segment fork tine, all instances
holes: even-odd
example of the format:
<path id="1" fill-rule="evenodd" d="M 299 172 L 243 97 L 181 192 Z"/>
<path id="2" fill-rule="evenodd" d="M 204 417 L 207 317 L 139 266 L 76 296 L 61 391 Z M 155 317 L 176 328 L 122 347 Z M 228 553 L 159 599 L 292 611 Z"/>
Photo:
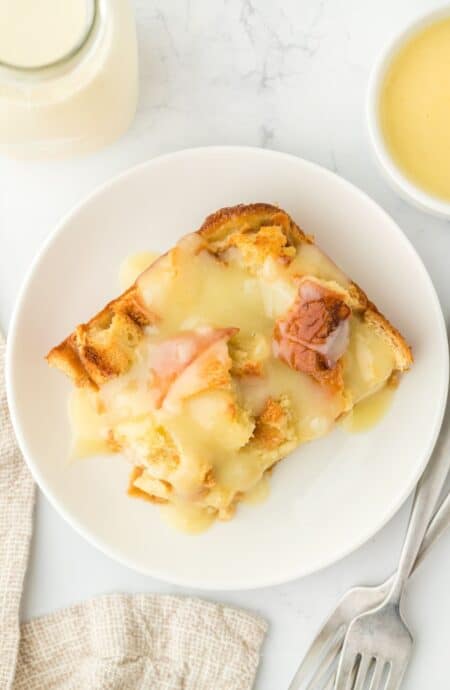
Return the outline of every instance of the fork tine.
<path id="1" fill-rule="evenodd" d="M 357 672 L 356 682 L 354 683 L 353 690 L 363 690 L 367 676 L 367 675 L 371 660 L 371 657 L 365 656 L 361 656 Z"/>
<path id="2" fill-rule="evenodd" d="M 335 690 L 351 690 L 354 682 L 354 673 L 358 658 L 358 655 L 353 654 L 348 648 L 346 652 L 346 645 L 344 642 L 344 647 L 342 651 L 337 673 L 337 677 L 335 685 Z"/>
<path id="3" fill-rule="evenodd" d="M 384 690 L 385 682 L 381 684 L 385 662 L 383 659 L 376 659 L 374 671 L 370 685 L 368 690 Z"/>
<path id="4" fill-rule="evenodd" d="M 391 666 L 386 686 L 386 690 L 397 690 L 399 689 L 406 669 L 406 665 L 401 663 L 396 664 L 391 664 Z"/>
<path id="5" fill-rule="evenodd" d="M 330 682 L 330 678 L 336 678 L 337 669 L 341 647 L 336 650 L 336 655 L 328 666 L 315 676 L 311 680 L 305 690 L 320 690 L 324 684 L 327 688 Z M 334 689 L 334 680 L 332 686 Z"/>
<path id="6" fill-rule="evenodd" d="M 327 684 L 326 685 L 323 689 L 324 690 L 334 690 L 336 675 L 335 673 L 332 673 Z"/>
<path id="7" fill-rule="evenodd" d="M 318 665 L 314 673 L 311 677 L 306 687 L 306 690 L 317 690 L 323 686 L 329 679 L 329 675 L 335 675 L 336 670 L 345 635 L 345 627 L 341 626 L 343 630 L 339 629 L 325 656 Z"/>
<path id="8" fill-rule="evenodd" d="M 331 656 L 335 656 L 338 652 L 332 653 L 339 641 L 339 648 L 341 647 L 346 630 L 346 626 L 341 624 L 336 631 L 336 626 L 333 622 L 333 616 L 331 616 L 324 627 L 312 642 L 290 685 L 288 690 L 301 690 L 301 688 L 308 688 L 313 680 L 321 670 L 323 663 L 326 663 Z"/>

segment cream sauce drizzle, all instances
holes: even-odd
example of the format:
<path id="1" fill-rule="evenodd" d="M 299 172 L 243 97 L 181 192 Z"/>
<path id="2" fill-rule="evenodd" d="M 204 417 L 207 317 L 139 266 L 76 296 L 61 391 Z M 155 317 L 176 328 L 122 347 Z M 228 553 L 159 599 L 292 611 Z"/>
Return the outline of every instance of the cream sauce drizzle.
<path id="1" fill-rule="evenodd" d="M 106 450 L 109 429 L 127 434 L 130 460 L 135 455 L 142 464 L 142 443 L 150 444 L 158 424 L 171 436 L 180 458 L 178 466 L 165 478 L 172 487 L 170 502 L 160 507 L 163 519 L 184 532 L 197 533 L 209 527 L 217 516 L 225 518 L 236 494 L 251 503 L 262 501 L 268 493 L 268 480 L 265 471 L 286 453 L 277 456 L 249 443 L 255 430 L 255 421 L 269 397 L 276 400 L 284 396 L 291 402 L 292 440 L 286 452 L 301 443 L 324 435 L 346 410 L 381 387 L 382 391 L 370 400 L 359 403 L 353 414 L 346 416 L 342 424 L 348 430 L 365 429 L 368 417 L 381 417 L 385 398 L 384 387 L 394 365 L 392 351 L 385 341 L 356 316 L 351 317 L 349 347 L 344 359 L 345 395 L 334 393 L 303 373 L 295 371 L 272 355 L 271 342 L 274 319 L 291 306 L 296 294 L 291 275 L 311 274 L 344 287 L 349 285 L 346 276 L 313 245 L 304 245 L 288 269 L 269 261 L 260 275 L 254 274 L 232 261 L 227 265 L 204 251 L 196 252 L 199 237 L 189 236 L 173 251 L 159 259 L 149 272 L 140 273 L 156 256 L 152 253 L 135 255 L 121 266 L 121 284 L 126 287 L 140 275 L 137 284 L 143 298 L 153 311 L 163 316 L 156 329 L 151 329 L 136 350 L 135 362 L 128 373 L 105 384 L 99 393 L 79 389 L 73 393 L 70 404 L 70 415 L 75 437 L 74 452 L 79 456 Z M 227 386 L 205 391 L 183 401 L 178 409 L 155 409 L 152 393 L 150 365 L 152 344 L 183 330 L 194 329 L 203 326 L 240 328 L 236 341 L 243 343 L 260 359 L 262 376 L 232 378 Z M 215 485 L 205 489 L 205 477 L 209 469 L 214 473 Z M 148 459 L 148 466 L 155 477 L 153 460 Z M 153 428 L 145 425 L 150 412 Z"/>

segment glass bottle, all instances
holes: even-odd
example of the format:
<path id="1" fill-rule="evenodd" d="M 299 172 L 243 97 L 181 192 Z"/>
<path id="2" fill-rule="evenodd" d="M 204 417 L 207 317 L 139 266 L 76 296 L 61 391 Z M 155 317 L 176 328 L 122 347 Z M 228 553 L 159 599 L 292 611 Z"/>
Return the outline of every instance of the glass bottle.
<path id="1" fill-rule="evenodd" d="M 129 0 L 59 0 L 60 13 L 55 12 L 58 0 L 0 0 L 0 20 L 9 40 L 2 40 L 0 27 L 0 153 L 20 158 L 61 158 L 94 151 L 109 144 L 122 135 L 132 122 L 136 110 L 138 89 L 138 68 L 135 20 Z M 25 14 L 30 25 L 21 32 L 20 12 L 27 12 L 27 7 L 34 15 Z M 6 12 L 2 8 L 6 1 L 15 10 Z M 74 32 L 78 25 L 80 30 L 77 36 Z"/>

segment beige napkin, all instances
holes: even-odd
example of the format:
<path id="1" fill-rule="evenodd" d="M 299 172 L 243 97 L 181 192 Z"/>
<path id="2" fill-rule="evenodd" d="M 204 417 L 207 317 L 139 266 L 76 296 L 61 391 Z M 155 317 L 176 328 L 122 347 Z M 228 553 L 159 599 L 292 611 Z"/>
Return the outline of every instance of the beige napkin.
<path id="1" fill-rule="evenodd" d="M 260 648 L 266 631 L 266 623 L 258 617 L 240 610 L 196 599 L 157 595 L 132 595 L 114 594 L 97 598 L 20 625 L 18 614 L 32 531 L 34 492 L 33 482 L 16 444 L 7 408 L 4 379 L 4 341 L 0 333 L 0 690 L 205 690 L 248 690 L 252 687 L 259 659 Z"/>

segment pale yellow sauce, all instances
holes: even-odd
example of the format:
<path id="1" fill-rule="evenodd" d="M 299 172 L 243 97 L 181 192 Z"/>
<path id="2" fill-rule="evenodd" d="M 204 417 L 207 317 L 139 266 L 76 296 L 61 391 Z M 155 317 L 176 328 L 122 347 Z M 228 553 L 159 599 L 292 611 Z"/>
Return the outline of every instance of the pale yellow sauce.
<path id="1" fill-rule="evenodd" d="M 131 255 L 125 258 L 121 264 L 119 270 L 119 284 L 122 291 L 126 290 L 132 286 L 141 273 L 145 270 L 158 258 L 158 253 L 148 251 Z"/>
<path id="2" fill-rule="evenodd" d="M 72 428 L 76 432 L 73 437 L 70 455 L 72 459 L 77 459 L 103 453 L 109 453 L 111 450 L 107 443 L 107 434 L 108 426 L 105 415 L 100 414 L 98 406 L 98 398 L 93 392 L 86 388 L 76 388 L 71 391 L 69 398 L 69 417 Z"/>
<path id="3" fill-rule="evenodd" d="M 268 333 L 272 325 L 272 321 L 265 313 L 258 283 L 248 272 L 236 264 L 226 265 L 205 252 L 192 256 L 188 252 L 184 258 L 182 248 L 177 247 L 173 256 L 165 255 L 151 271 L 141 276 L 139 286 L 147 303 L 151 304 L 157 313 L 165 314 L 161 322 L 159 334 L 161 338 L 179 331 L 206 325 L 216 327 L 231 326 L 239 328 L 243 334 L 262 331 Z"/>
<path id="4" fill-rule="evenodd" d="M 341 423 L 343 428 L 348 432 L 353 433 L 358 433 L 367 431 L 374 427 L 384 416 L 389 408 L 393 398 L 394 391 L 394 387 L 388 384 L 383 386 L 380 390 L 356 404 L 354 408 L 343 418 Z"/>
<path id="5" fill-rule="evenodd" d="M 348 287 L 349 283 L 349 279 L 333 261 L 314 244 L 303 243 L 298 249 L 297 254 L 294 258 L 289 267 L 289 273 L 295 275 L 312 275 L 319 279 L 326 281 L 334 282 L 343 287 Z"/>
<path id="6" fill-rule="evenodd" d="M 260 413 L 270 390 L 271 397 L 277 398 L 284 394 L 288 395 L 294 403 L 294 409 L 298 411 L 297 430 L 300 442 L 304 442 L 323 435 L 327 433 L 335 420 L 342 410 L 343 401 L 340 395 L 332 395 L 320 385 L 311 377 L 301 372 L 295 372 L 283 362 L 272 357 L 267 363 L 264 370 L 264 378 L 242 379 L 238 385 L 250 409 L 256 414 Z"/>
<path id="7" fill-rule="evenodd" d="M 345 389 L 350 395 L 352 404 L 355 404 L 380 388 L 380 386 L 387 382 L 395 365 L 395 359 L 393 350 L 382 336 L 378 334 L 359 319 L 351 316 L 351 335 L 349 345 L 344 357 L 344 379 Z"/>
<path id="8" fill-rule="evenodd" d="M 257 505 L 264 502 L 268 497 L 270 493 L 270 484 L 268 478 L 264 475 L 261 480 L 251 489 L 244 494 L 243 502 L 253 505 Z"/>
<path id="9" fill-rule="evenodd" d="M 0 0 L 0 60 L 16 66 L 31 68 L 55 62 L 68 54 L 79 43 L 87 29 L 88 13 L 88 3 L 84 0 L 19 0 Z"/>
<path id="10" fill-rule="evenodd" d="M 198 534 L 206 530 L 212 525 L 215 520 L 215 516 L 214 511 L 209 511 L 192 503 L 182 502 L 170 503 L 160 506 L 160 512 L 161 516 L 166 523 L 177 530 L 192 535 Z"/>
<path id="11" fill-rule="evenodd" d="M 392 351 L 386 341 L 359 319 L 352 316 L 349 348 L 344 360 L 345 395 L 334 393 L 308 375 L 295 371 L 272 355 L 271 344 L 274 320 L 291 306 L 297 294 L 291 275 L 316 275 L 334 285 L 347 286 L 348 278 L 315 247 L 305 245 L 289 267 L 268 264 L 262 276 L 254 275 L 233 261 L 227 265 L 207 253 L 194 251 L 198 238 L 191 237 L 138 278 L 137 284 L 142 296 L 154 312 L 165 316 L 137 346 L 134 363 L 127 373 L 104 384 L 99 392 L 75 390 L 70 401 L 70 415 L 75 438 L 74 453 L 79 456 L 107 450 L 111 429 L 116 438 L 126 438 L 128 458 L 137 465 L 145 464 L 146 470 L 133 482 L 136 488 L 169 503 L 160 507 L 164 520 L 184 532 L 195 533 L 208 528 L 216 518 L 225 519 L 231 516 L 236 494 L 251 503 L 261 502 L 269 494 L 266 470 L 301 443 L 325 435 L 335 422 L 352 404 L 382 387 L 389 377 L 394 365 Z M 151 351 L 154 344 L 176 333 L 202 326 L 240 328 L 236 341 L 261 362 L 262 376 L 229 379 L 229 385 L 200 392 L 182 401 L 179 406 L 155 409 L 150 373 Z M 252 443 L 256 418 L 262 411 L 269 397 L 275 400 L 286 398 L 290 404 L 291 434 L 282 447 L 268 450 Z M 122 286 L 126 289 L 155 257 L 146 253 L 129 258 L 121 267 Z M 179 463 L 167 474 L 167 444 L 163 434 L 169 435 Z M 215 485 L 211 488 L 204 485 L 209 469 L 214 473 Z M 226 345 L 217 343 L 218 353 L 224 347 L 231 366 Z M 359 406 L 354 419 L 364 416 Z"/>
<path id="12" fill-rule="evenodd" d="M 423 28 L 407 40 L 394 57 L 387 71 L 381 91 L 380 104 L 380 120 L 383 134 L 388 148 L 395 161 L 409 179 L 418 186 L 430 193 L 445 200 L 450 200 L 450 16 Z"/>

